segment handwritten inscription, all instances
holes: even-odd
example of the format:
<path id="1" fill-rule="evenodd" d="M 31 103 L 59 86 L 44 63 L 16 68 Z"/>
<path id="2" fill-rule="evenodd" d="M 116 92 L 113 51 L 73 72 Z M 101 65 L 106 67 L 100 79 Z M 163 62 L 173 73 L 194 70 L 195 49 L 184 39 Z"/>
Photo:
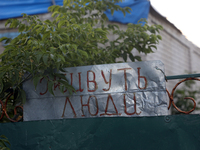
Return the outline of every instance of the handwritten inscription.
<path id="1" fill-rule="evenodd" d="M 94 95 L 89 96 L 87 104 L 83 104 L 83 103 L 82 99 L 83 95 L 80 95 L 80 100 L 82 113 L 82 117 L 86 116 L 84 114 L 83 107 L 87 107 L 88 109 L 89 114 L 92 116 L 97 116 L 99 111 L 98 102 L 98 100 L 96 96 Z M 102 116 L 109 115 L 107 116 L 114 115 L 120 116 L 121 114 L 120 112 L 119 114 L 116 106 L 114 102 L 111 94 L 108 94 L 106 102 L 105 112 L 98 115 Z M 94 92 L 97 90 L 98 86 L 98 84 L 96 80 L 96 75 L 94 71 L 90 70 L 88 70 L 87 73 L 87 91 L 90 92 Z M 137 68 L 138 78 L 138 88 L 141 89 L 146 89 L 147 85 L 147 80 L 145 76 L 141 76 L 140 73 L 140 67 Z M 110 69 L 110 73 L 107 81 L 103 70 L 101 70 L 101 75 L 106 86 L 107 84 L 108 86 L 108 88 L 103 88 L 102 91 L 109 91 L 111 87 L 112 75 L 112 69 Z M 123 97 L 124 109 L 124 111 L 126 115 L 134 115 L 134 114 L 138 115 L 142 112 L 137 113 L 136 110 L 136 100 L 135 93 L 133 98 L 132 98 L 134 102 L 134 109 L 132 113 L 127 111 L 126 104 L 126 102 L 125 93 Z M 71 102 L 69 97 L 66 97 L 62 117 L 64 117 L 66 107 L 67 103 L 71 108 L 73 114 L 76 119 L 77 116 L 76 112 Z M 132 68 L 119 68 L 121 69 L 117 69 L 117 71 L 122 71 L 124 76 L 124 81 L 125 89 L 123 90 L 127 91 L 128 87 L 127 86 L 127 72 L 128 70 L 132 70 Z M 94 107 L 96 108 L 96 112 L 95 113 L 91 113 L 90 106 L 90 101 L 91 97 L 95 99 L 95 105 L 94 103 L 92 107 Z M 79 89 L 75 90 L 78 92 L 79 91 L 80 93 L 84 91 L 81 86 L 81 72 L 78 72 Z M 112 104 L 115 112 L 113 113 L 108 113 L 108 106 Z M 73 73 L 69 73 L 71 81 L 71 85 L 73 85 Z M 40 95 L 43 95 L 47 93 L 48 89 L 48 82 L 46 88 L 45 92 L 40 92 Z M 55 91 L 57 87 L 59 89 L 60 87 L 59 82 L 58 84 L 54 84 L 53 90 L 54 89 Z M 145 83 L 143 88 L 140 85 L 140 80 L 141 80 L 143 79 Z M 44 78 L 43 77 L 40 81 L 41 84 L 42 82 Z M 90 84 L 94 84 L 93 85 L 91 89 Z M 66 90 L 65 90 L 64 93 L 68 91 Z M 56 80 L 56 78 L 53 79 Z"/>
<path id="2" fill-rule="evenodd" d="M 92 70 L 88 70 L 90 71 L 87 71 L 87 92 L 95 92 L 98 88 L 98 84 L 95 79 L 96 79 L 96 74 Z M 141 76 L 140 73 L 140 69 L 142 68 L 137 68 L 138 70 L 138 88 L 141 89 L 146 89 L 147 87 L 147 80 L 145 76 Z M 109 91 L 111 87 L 112 73 L 112 69 L 110 69 L 110 73 L 108 82 L 107 79 L 106 80 L 103 70 L 101 70 L 101 74 L 102 78 L 105 83 L 105 85 L 108 85 L 108 88 L 103 88 L 102 91 Z M 123 90 L 127 91 L 127 70 L 131 70 L 133 68 L 120 68 L 122 69 L 117 69 L 117 71 L 123 71 L 124 73 L 124 81 L 125 89 Z M 81 86 L 81 72 L 78 73 L 79 89 L 76 90 L 76 92 L 83 92 L 84 90 Z M 48 89 L 48 84 L 47 82 L 46 90 L 43 91 L 45 92 L 40 92 L 40 95 L 43 95 L 47 93 Z M 70 74 L 71 84 L 72 86 L 73 84 L 73 73 L 68 73 Z M 143 78 L 145 84 L 144 87 L 141 87 L 140 82 Z M 54 84 L 54 90 L 56 90 L 56 88 L 60 88 L 59 82 L 58 84 Z M 43 77 L 40 81 L 41 84 L 42 82 L 44 78 Z M 65 90 L 64 93 L 68 91 L 66 90 Z M 92 83 L 92 85 L 94 86 L 90 87 Z M 56 80 L 56 79 L 57 78 L 53 79 Z"/>
<path id="3" fill-rule="evenodd" d="M 97 97 L 94 95 L 89 96 L 88 100 L 86 104 L 83 104 L 82 96 L 83 98 L 82 94 L 80 97 L 81 107 L 82 115 L 80 116 L 84 117 L 85 115 L 83 109 L 83 107 L 87 107 L 87 109 L 90 115 L 93 116 L 97 116 L 99 111 L 98 102 Z M 104 112 L 104 113 L 99 114 L 100 116 L 109 115 L 107 116 L 111 115 L 114 115 L 121 116 L 121 113 L 118 113 L 117 107 L 116 106 L 111 95 L 109 93 L 108 95 L 106 105 Z M 136 98 L 134 93 L 133 101 L 134 99 L 134 110 L 133 108 L 132 112 L 128 112 L 127 109 L 126 104 L 127 106 L 126 101 L 126 96 L 127 95 L 123 94 L 124 111 L 125 114 L 129 116 L 132 115 L 137 114 L 135 115 L 140 115 L 141 111 L 138 113 L 136 109 Z M 66 99 L 63 111 L 62 117 L 64 117 L 66 107 L 67 103 L 71 108 L 73 114 L 76 119 L 77 115 L 73 106 L 71 102 L 70 101 L 69 97 L 66 97 Z M 95 99 L 95 105 L 92 106 L 96 108 L 96 112 L 95 113 L 91 113 L 90 105 L 90 101 L 92 97 Z M 109 105 L 112 105 L 113 107 L 115 112 L 113 113 L 109 113 L 108 110 Z"/>
<path id="4" fill-rule="evenodd" d="M 158 115 L 167 114 L 167 99 L 165 91 L 165 81 L 162 73 L 156 70 L 155 65 L 162 69 L 163 65 L 160 61 L 155 61 L 151 62 L 124 63 L 120 64 L 110 64 L 102 65 L 67 68 L 65 75 L 71 85 L 75 88 L 76 92 L 72 95 L 70 95 L 67 89 L 64 89 L 64 94 L 60 92 L 60 87 L 59 78 L 53 78 L 57 82 L 52 86 L 55 93 L 55 97 L 49 94 L 48 89 L 48 82 L 43 77 L 39 82 L 38 87 L 35 92 L 34 87 L 29 88 L 30 83 L 25 83 L 24 88 L 30 95 L 28 95 L 29 103 L 25 105 L 25 116 L 26 120 L 34 120 L 47 119 L 76 118 L 99 117 L 124 116 L 129 116 Z M 39 116 L 29 115 L 30 110 L 37 104 L 37 112 L 41 112 L 43 115 Z M 49 116 L 45 114 L 49 112 Z M 28 113 L 26 118 L 26 112 Z"/>

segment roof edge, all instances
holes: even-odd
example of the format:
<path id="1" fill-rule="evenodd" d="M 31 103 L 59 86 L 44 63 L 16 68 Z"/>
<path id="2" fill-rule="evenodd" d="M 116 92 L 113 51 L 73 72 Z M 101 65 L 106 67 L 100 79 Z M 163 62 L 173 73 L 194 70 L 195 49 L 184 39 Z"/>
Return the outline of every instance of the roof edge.
<path id="1" fill-rule="evenodd" d="M 175 29 L 180 33 L 182 34 L 182 33 L 174 24 L 167 20 L 167 18 L 162 15 L 154 8 L 153 7 L 150 3 L 150 11 L 149 12 L 153 15 L 161 19 L 165 22 L 169 24 L 169 25 Z"/>

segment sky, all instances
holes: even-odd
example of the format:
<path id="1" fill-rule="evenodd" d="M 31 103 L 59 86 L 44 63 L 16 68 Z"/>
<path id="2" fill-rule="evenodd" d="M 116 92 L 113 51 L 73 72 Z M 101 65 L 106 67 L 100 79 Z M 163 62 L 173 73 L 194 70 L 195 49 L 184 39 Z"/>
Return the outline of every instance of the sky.
<path id="1" fill-rule="evenodd" d="M 162 15 L 167 18 L 167 20 L 174 24 L 183 34 L 186 38 L 197 46 L 200 47 L 200 0 L 149 0 L 151 1 L 151 5 Z"/>

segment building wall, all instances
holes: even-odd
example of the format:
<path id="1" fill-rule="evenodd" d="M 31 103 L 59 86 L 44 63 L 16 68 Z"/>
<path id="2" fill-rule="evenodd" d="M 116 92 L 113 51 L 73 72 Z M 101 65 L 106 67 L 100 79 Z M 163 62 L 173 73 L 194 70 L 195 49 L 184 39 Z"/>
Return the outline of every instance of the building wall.
<path id="1" fill-rule="evenodd" d="M 162 25 L 164 29 L 160 32 L 161 37 L 162 35 L 162 39 L 157 46 L 157 51 L 155 48 L 153 53 L 147 55 L 143 54 L 139 54 L 138 52 L 133 50 L 133 53 L 141 56 L 143 61 L 158 60 L 162 61 L 164 63 L 165 67 L 165 75 L 167 76 L 178 75 L 196 72 L 196 73 L 200 72 L 200 60 L 200 48 L 196 47 L 192 42 L 188 41 L 182 33 L 176 28 L 168 22 L 162 18 L 160 18 L 156 16 L 150 12 L 148 20 L 149 25 L 157 24 Z M 167 89 L 172 90 L 172 89 L 179 80 L 172 80 L 167 82 Z M 120 28 L 122 30 L 126 30 L 127 26 L 123 24 L 117 23 L 116 23 Z M 115 38 L 112 34 L 111 36 L 110 34 L 109 39 L 113 40 Z M 117 60 L 122 61 L 122 58 Z"/>
<path id="2" fill-rule="evenodd" d="M 174 25 L 167 21 L 164 17 L 160 16 L 151 10 L 149 14 L 148 23 L 151 24 L 159 24 L 163 26 L 164 30 L 160 32 L 161 36 L 162 36 L 162 40 L 157 46 L 157 50 L 155 50 L 155 53 L 147 55 L 144 59 L 147 60 L 153 60 L 158 59 L 162 61 L 164 63 L 165 67 L 165 72 L 166 76 L 179 75 L 191 73 L 200 73 L 200 48 L 195 45 L 186 38 Z M 166 81 L 167 89 L 171 92 L 174 87 L 180 80 L 176 79 L 178 80 L 171 80 L 167 82 Z M 193 90 L 199 91 L 200 89 L 200 82 L 196 81 L 194 87 L 193 85 Z M 185 85 L 181 83 L 181 85 L 176 88 L 179 89 Z M 200 99 L 196 99 L 196 103 L 199 103 Z M 193 113 L 200 113 L 199 109 Z M 200 97 L 200 94 L 197 96 Z"/>
<path id="3" fill-rule="evenodd" d="M 200 49 L 191 42 L 174 26 L 161 17 L 158 16 L 150 12 L 148 20 L 149 25 L 150 24 L 159 24 L 163 26 L 164 30 L 161 31 L 160 34 L 162 36 L 162 40 L 157 46 L 157 50 L 155 50 L 155 53 L 149 54 L 143 59 L 148 60 L 155 60 L 159 59 L 160 60 L 164 63 L 165 67 L 165 72 L 166 76 L 178 75 L 190 73 L 195 73 L 193 72 L 199 73 L 200 71 Z M 177 80 L 173 80 L 168 83 L 167 82 L 167 87 L 170 91 L 174 87 L 177 82 Z"/>
<path id="4" fill-rule="evenodd" d="M 165 66 L 165 75 L 168 76 L 179 75 L 191 73 L 200 73 L 200 48 L 195 45 L 186 38 L 181 32 L 181 31 L 163 17 L 157 13 L 155 13 L 151 8 L 148 19 L 148 23 L 151 25 L 156 24 L 162 25 L 164 29 L 160 32 L 161 37 L 162 35 L 162 39 L 157 46 L 157 51 L 155 48 L 153 53 L 146 55 L 143 54 L 139 54 L 135 51 L 133 51 L 134 54 L 139 55 L 141 56 L 143 61 L 159 60 L 163 62 Z M 178 80 L 170 80 L 166 82 L 166 83 L 167 88 L 170 93 L 174 87 L 181 79 L 176 79 Z M 196 85 L 192 88 L 195 90 L 199 91 L 200 89 L 200 82 L 196 81 Z M 125 30 L 127 29 L 127 25 L 116 23 L 119 25 L 120 29 Z M 176 88 L 179 89 L 185 85 L 183 83 Z M 200 100 L 196 99 L 197 104 Z M 200 111 L 196 111 L 196 113 L 200 113 Z M 114 38 L 115 37 L 110 37 L 110 39 Z M 123 59 L 118 59 L 121 60 Z M 199 96 L 200 98 L 200 93 Z"/>

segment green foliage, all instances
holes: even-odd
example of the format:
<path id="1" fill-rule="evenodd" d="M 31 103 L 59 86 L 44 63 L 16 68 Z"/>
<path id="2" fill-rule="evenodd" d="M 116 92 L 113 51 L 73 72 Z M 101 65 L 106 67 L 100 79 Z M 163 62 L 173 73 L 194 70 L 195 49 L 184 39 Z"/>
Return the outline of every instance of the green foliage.
<path id="1" fill-rule="evenodd" d="M 7 146 L 9 145 L 10 146 L 11 145 L 6 136 L 2 135 L 0 137 L 0 150 L 9 150 L 11 149 Z"/>
<path id="2" fill-rule="evenodd" d="M 24 103 L 26 99 L 25 93 L 21 87 L 23 82 L 31 77 L 36 88 L 38 82 L 41 78 L 45 78 L 48 82 L 49 92 L 53 94 L 52 86 L 54 83 L 59 84 L 54 79 L 55 76 L 60 78 L 59 82 L 61 91 L 66 88 L 72 93 L 74 91 L 73 87 L 69 84 L 64 74 L 63 69 L 67 67 L 72 67 L 86 65 L 104 64 L 109 63 L 114 63 L 117 58 L 122 57 L 126 62 L 128 57 L 133 61 L 141 61 L 140 56 L 135 56 L 130 52 L 134 49 L 146 54 L 151 53 L 153 48 L 156 48 L 156 44 L 161 40 L 161 36 L 156 34 L 163 28 L 159 25 L 154 25 L 150 26 L 146 23 L 143 27 L 141 24 L 128 24 L 128 27 L 126 31 L 121 31 L 117 25 L 110 24 L 106 25 L 107 17 L 103 12 L 109 8 L 113 14 L 116 11 L 122 11 L 124 14 L 132 10 L 129 8 L 122 8 L 114 3 L 122 1 L 120 0 L 71 0 L 64 0 L 64 6 L 56 6 L 56 5 L 49 7 L 49 11 L 52 12 L 52 17 L 55 19 L 42 21 L 36 16 L 23 15 L 23 20 L 9 19 L 5 24 L 10 28 L 18 28 L 20 35 L 13 39 L 5 38 L 1 38 L 0 41 L 4 41 L 9 44 L 5 46 L 5 51 L 0 56 L 0 82 L 1 92 L 0 97 L 6 98 L 6 91 L 11 87 L 15 95 L 15 100 L 16 102 L 20 101 Z M 119 38 L 110 42 L 107 37 L 111 32 Z"/>
<path id="3" fill-rule="evenodd" d="M 197 100 L 199 98 L 198 94 L 200 89 L 193 90 L 193 86 L 195 85 L 195 81 L 193 80 L 189 80 L 185 82 L 184 81 L 184 86 L 180 89 L 176 90 L 174 94 L 174 99 L 176 106 L 180 109 L 184 111 L 190 111 L 193 107 L 194 105 L 192 101 L 188 99 L 184 99 L 184 98 L 189 97 L 194 98 L 192 99 Z M 172 114 L 180 114 L 180 112 L 178 112 L 174 107 L 172 110 Z M 200 110 L 200 106 L 199 108 L 198 105 L 197 105 L 194 111 L 195 113 L 195 110 Z M 200 103 L 200 102 L 198 103 L 199 105 Z"/>

